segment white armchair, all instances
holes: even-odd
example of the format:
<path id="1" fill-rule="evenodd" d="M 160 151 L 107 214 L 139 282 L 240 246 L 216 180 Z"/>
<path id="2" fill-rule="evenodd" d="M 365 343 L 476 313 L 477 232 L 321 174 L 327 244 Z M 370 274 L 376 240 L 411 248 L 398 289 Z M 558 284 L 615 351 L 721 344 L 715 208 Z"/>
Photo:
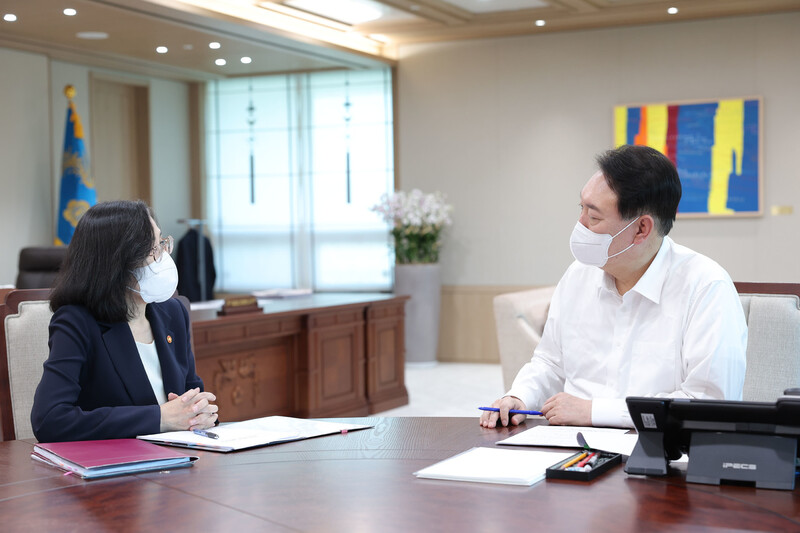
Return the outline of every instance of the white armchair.
<path id="1" fill-rule="evenodd" d="M 549 286 L 535 289 L 498 295 L 493 300 L 499 351 L 505 389 L 508 390 L 521 367 L 531 359 L 534 350 L 540 341 L 549 308 L 550 301 L 556 286 Z"/>

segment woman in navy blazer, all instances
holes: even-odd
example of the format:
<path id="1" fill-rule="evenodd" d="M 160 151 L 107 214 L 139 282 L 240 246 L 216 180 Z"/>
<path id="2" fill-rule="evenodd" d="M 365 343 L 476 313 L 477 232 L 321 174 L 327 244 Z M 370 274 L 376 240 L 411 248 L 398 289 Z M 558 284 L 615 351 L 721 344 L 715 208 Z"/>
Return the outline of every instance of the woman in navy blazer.
<path id="1" fill-rule="evenodd" d="M 209 428 L 217 421 L 217 408 L 214 395 L 203 391 L 203 381 L 196 375 L 194 357 L 191 350 L 188 312 L 180 302 L 170 298 L 177 284 L 177 272 L 169 254 L 172 250 L 172 237 L 163 238 L 149 208 L 142 202 L 119 201 L 96 204 L 84 214 L 77 226 L 57 282 L 51 294 L 50 352 L 34 399 L 31 420 L 35 436 L 41 442 L 125 438 L 164 431 Z"/>

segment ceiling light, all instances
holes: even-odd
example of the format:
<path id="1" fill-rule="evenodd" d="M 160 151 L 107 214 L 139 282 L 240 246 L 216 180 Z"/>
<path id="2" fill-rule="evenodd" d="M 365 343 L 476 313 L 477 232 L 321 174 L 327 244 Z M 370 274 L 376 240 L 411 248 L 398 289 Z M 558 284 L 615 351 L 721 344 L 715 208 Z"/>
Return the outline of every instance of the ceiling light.
<path id="1" fill-rule="evenodd" d="M 535 25 L 539 27 L 545 26 L 546 22 L 546 21 L 542 19 L 539 19 L 535 21 Z"/>
<path id="2" fill-rule="evenodd" d="M 77 38 L 88 40 L 101 40 L 109 38 L 109 34 L 105 32 L 95 31 L 85 31 L 83 32 L 78 32 L 76 35 Z"/>
<path id="3" fill-rule="evenodd" d="M 370 34 L 369 37 L 370 38 L 377 41 L 384 43 L 388 43 L 392 40 L 391 39 L 385 35 L 381 34 Z"/>
<path id="4" fill-rule="evenodd" d="M 244 56 L 245 57 L 241 57 L 240 61 L 244 64 L 249 64 L 253 61 L 252 60 L 250 57 Z"/>
<path id="5" fill-rule="evenodd" d="M 221 58 L 215 60 L 215 64 L 219 66 L 223 66 L 226 65 L 226 60 Z"/>
<path id="6" fill-rule="evenodd" d="M 671 7 L 667 9 L 668 14 L 672 15 L 677 14 L 679 10 L 675 7 Z"/>
<path id="7" fill-rule="evenodd" d="M 351 26 L 328 18 L 288 6 L 288 5 L 277 4 L 270 2 L 261 2 L 257 5 L 261 8 L 273 11 L 294 18 L 309 22 L 314 24 L 321 25 L 340 31 L 347 32 L 351 31 Z"/>
<path id="8" fill-rule="evenodd" d="M 17 20 L 17 16 L 9 13 L 10 14 L 6 14 L 3 16 L 3 20 L 7 22 L 14 22 Z"/>
<path id="9" fill-rule="evenodd" d="M 156 48 L 156 52 L 160 54 L 165 54 L 168 52 L 168 48 L 165 46 L 159 46 Z"/>
<path id="10" fill-rule="evenodd" d="M 285 5 L 349 24 L 355 25 L 373 21 L 380 18 L 384 12 L 373 2 L 369 2 L 362 0 L 289 0 L 284 2 Z"/>
<path id="11" fill-rule="evenodd" d="M 75 9 L 71 8 L 67 8 L 63 10 L 63 14 L 66 16 L 74 16 L 78 13 L 77 12 Z"/>
<path id="12" fill-rule="evenodd" d="M 210 49 L 219 49 L 221 46 L 222 45 L 218 42 L 210 42 L 208 46 L 209 46 Z"/>
<path id="13" fill-rule="evenodd" d="M 191 44 L 184 44 L 183 47 L 184 50 L 191 50 L 193 49 L 193 45 Z"/>
<path id="14" fill-rule="evenodd" d="M 300 37 L 307 38 L 333 45 L 337 47 L 342 47 L 372 55 L 388 57 L 396 50 L 385 50 L 382 44 L 363 36 L 330 27 L 326 25 L 311 22 L 295 16 L 290 16 L 282 10 L 276 10 L 271 6 L 284 5 L 283 1 L 279 4 L 257 0 L 228 0 L 224 2 L 217 0 L 176 0 L 183 4 L 189 5 L 223 15 L 244 20 L 283 32 L 293 33 Z M 376 5 L 382 14 L 388 9 L 374 0 L 370 0 L 370 4 Z M 326 5 L 329 1 L 333 5 L 332 0 L 326 0 Z"/>

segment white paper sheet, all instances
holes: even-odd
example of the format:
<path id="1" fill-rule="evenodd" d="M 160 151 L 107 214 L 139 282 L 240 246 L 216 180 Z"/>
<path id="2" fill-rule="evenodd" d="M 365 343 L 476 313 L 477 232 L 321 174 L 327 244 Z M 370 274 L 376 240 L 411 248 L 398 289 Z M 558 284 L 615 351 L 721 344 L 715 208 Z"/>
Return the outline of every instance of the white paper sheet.
<path id="1" fill-rule="evenodd" d="M 547 468 L 571 456 L 573 452 L 552 452 L 476 447 L 434 464 L 415 473 L 418 478 L 520 485 L 529 486 L 545 478 Z"/>
<path id="2" fill-rule="evenodd" d="M 214 451 L 226 452 L 259 446 L 262 446 L 355 430 L 370 428 L 370 425 L 364 425 L 328 422 L 279 416 L 271 416 L 247 421 L 224 424 L 209 430 L 220 438 L 215 439 L 198 435 L 190 431 L 180 431 L 138 436 L 137 438 L 156 443 Z"/>
<path id="3" fill-rule="evenodd" d="M 589 448 L 600 450 L 612 453 L 617 453 L 628 456 L 631 455 L 638 439 L 638 435 L 626 433 L 596 433 L 589 435 L 583 434 Z"/>
<path id="4" fill-rule="evenodd" d="M 627 433 L 627 429 L 570 426 L 561 426 L 539 425 L 501 441 L 496 444 L 527 446 L 545 446 L 581 448 L 577 438 L 578 432 L 582 433 L 588 443 L 590 436 L 601 435 L 599 436 L 622 435 Z"/>

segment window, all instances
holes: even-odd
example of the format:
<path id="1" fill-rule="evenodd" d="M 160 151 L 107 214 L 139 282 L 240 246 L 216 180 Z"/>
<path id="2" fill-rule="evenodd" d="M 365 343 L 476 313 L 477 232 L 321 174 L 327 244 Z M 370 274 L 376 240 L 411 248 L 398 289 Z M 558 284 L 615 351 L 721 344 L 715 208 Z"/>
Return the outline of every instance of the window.
<path id="1" fill-rule="evenodd" d="M 311 288 L 317 291 L 388 290 L 392 287 L 388 226 L 369 208 L 394 187 L 391 73 L 390 69 L 328 72 L 220 80 L 208 84 L 207 113 L 208 190 L 206 195 L 209 228 L 214 242 L 218 292 L 238 292 L 268 288 Z"/>

